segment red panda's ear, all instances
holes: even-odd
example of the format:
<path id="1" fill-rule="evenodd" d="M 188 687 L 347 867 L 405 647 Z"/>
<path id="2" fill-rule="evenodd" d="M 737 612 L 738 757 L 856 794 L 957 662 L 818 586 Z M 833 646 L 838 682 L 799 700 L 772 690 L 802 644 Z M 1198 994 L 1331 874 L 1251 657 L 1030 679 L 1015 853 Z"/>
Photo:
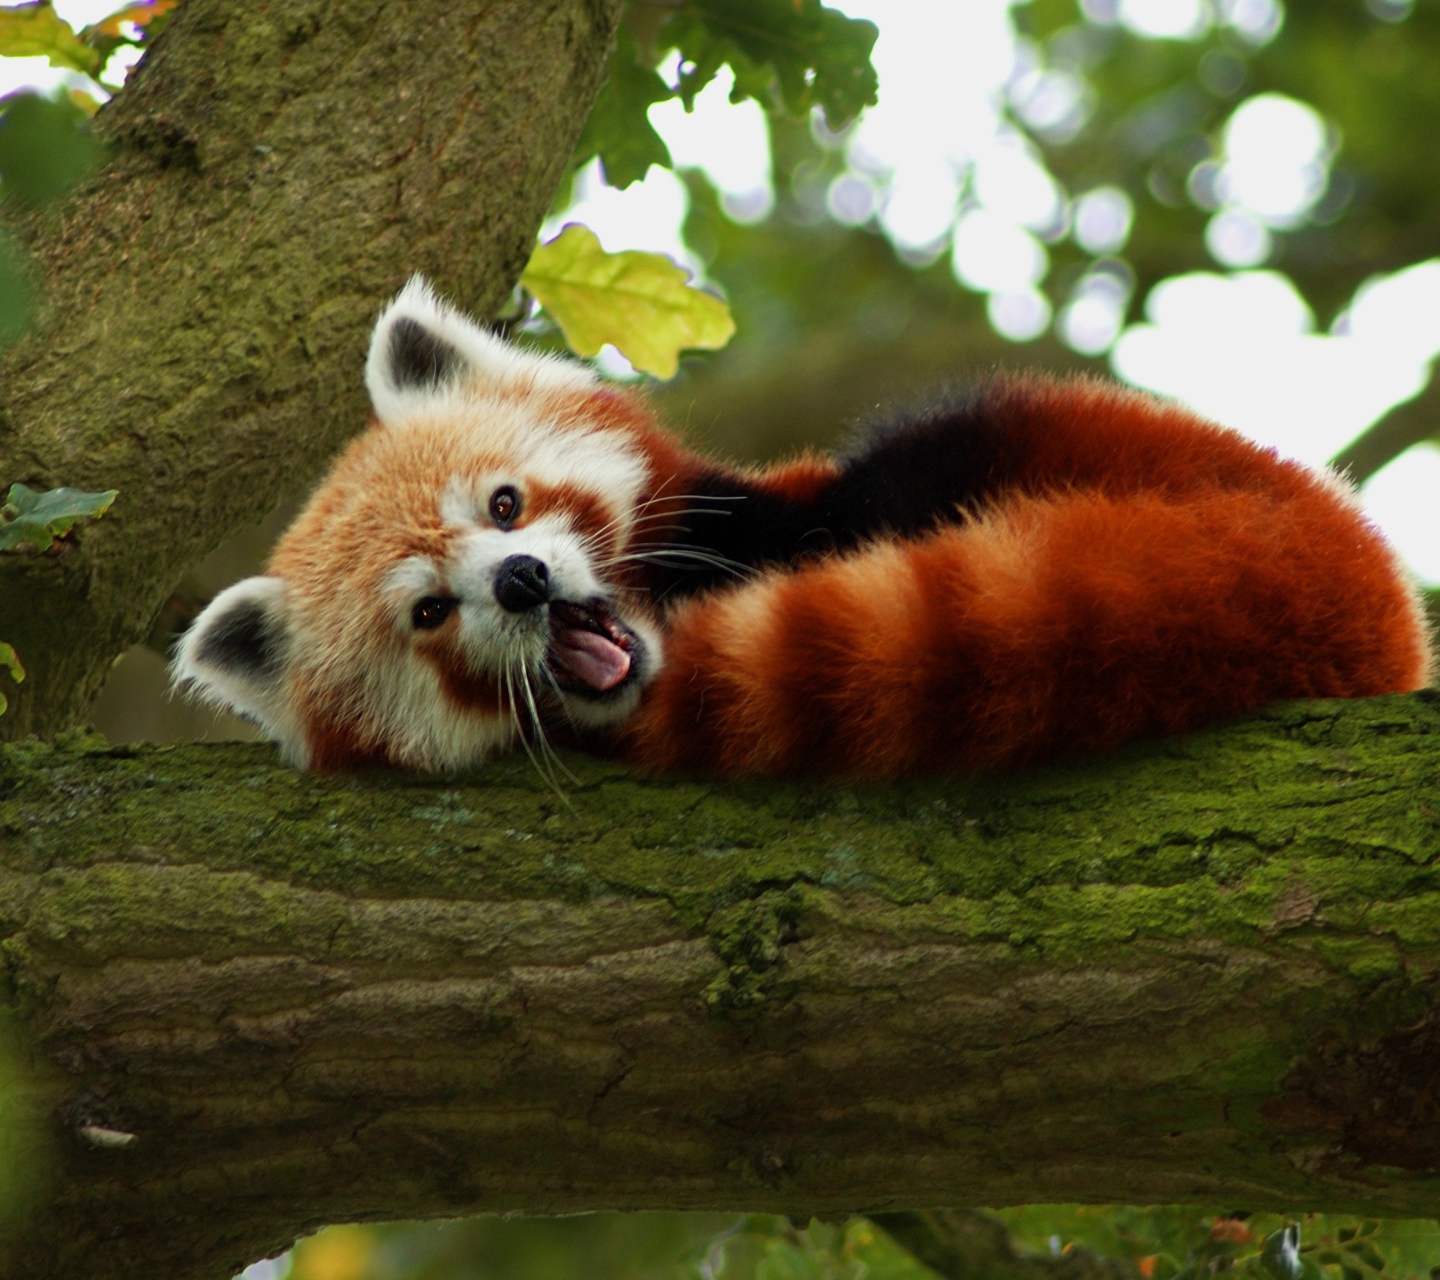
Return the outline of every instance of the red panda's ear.
<path id="1" fill-rule="evenodd" d="M 416 275 L 383 312 L 373 332 L 366 367 L 366 383 L 376 415 L 383 424 L 397 425 L 413 414 L 489 389 L 502 390 L 523 381 L 526 387 L 583 392 L 594 388 L 596 377 L 586 366 L 512 345 L 442 302 L 423 277 Z"/>
<path id="2" fill-rule="evenodd" d="M 256 722 L 273 736 L 286 738 L 291 717 L 284 701 L 290 635 L 282 579 L 267 576 L 247 578 L 218 594 L 179 641 L 171 669 L 172 682 L 183 691 Z"/>

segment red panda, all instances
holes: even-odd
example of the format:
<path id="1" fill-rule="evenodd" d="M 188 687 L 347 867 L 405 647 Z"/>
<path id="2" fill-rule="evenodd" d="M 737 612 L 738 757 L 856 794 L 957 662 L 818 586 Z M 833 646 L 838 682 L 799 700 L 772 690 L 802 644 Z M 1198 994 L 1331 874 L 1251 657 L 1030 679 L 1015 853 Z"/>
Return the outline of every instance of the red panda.
<path id="1" fill-rule="evenodd" d="M 701 456 L 658 425 L 640 397 L 601 382 L 584 366 L 512 347 L 440 302 L 419 277 L 381 314 L 365 370 L 376 420 L 342 454 L 275 550 L 266 572 L 221 592 L 182 639 L 174 667 L 178 683 L 261 724 L 295 763 L 324 771 L 379 764 L 426 771 L 463 769 L 540 733 L 580 741 L 657 771 L 865 778 L 987 769 L 1110 749 L 1138 736 L 1177 733 L 1281 699 L 1407 692 L 1427 682 L 1429 655 L 1421 610 L 1399 562 L 1340 479 L 1284 459 L 1173 404 L 1097 380 L 1001 376 L 874 430 L 852 451 L 750 470 Z"/>

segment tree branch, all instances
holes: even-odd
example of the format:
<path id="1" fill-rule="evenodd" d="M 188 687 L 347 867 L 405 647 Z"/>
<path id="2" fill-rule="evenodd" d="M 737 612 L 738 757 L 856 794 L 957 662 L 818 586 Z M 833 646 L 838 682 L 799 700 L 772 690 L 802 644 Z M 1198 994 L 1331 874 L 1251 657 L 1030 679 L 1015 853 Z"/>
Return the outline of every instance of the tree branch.
<path id="1" fill-rule="evenodd" d="M 366 416 L 361 375 L 367 334 L 381 303 L 415 270 L 425 271 L 468 311 L 492 315 L 516 280 L 603 75 L 620 0 L 300 0 L 186 0 L 122 93 L 97 116 L 96 129 L 113 148 L 106 168 L 64 201 L 21 218 L 17 229 L 35 257 L 45 306 L 38 328 L 0 363 L 0 483 L 120 489 L 115 509 L 57 556 L 0 555 L 5 640 L 17 646 L 30 676 L 0 723 L 0 738 L 52 732 L 83 718 L 117 655 L 146 634 L 167 593 L 205 553 L 306 484 Z"/>
<path id="2" fill-rule="evenodd" d="M 1331 459 L 1331 466 L 1348 473 L 1356 485 L 1362 484 L 1385 465 L 1414 445 L 1440 435 L 1440 380 L 1432 375 L 1425 387 L 1413 398 L 1392 408 Z"/>
<path id="3" fill-rule="evenodd" d="M 23 1236 L 0 1247 L 0 1275 L 223 1277 L 323 1222 L 485 1212 L 655 1208 L 772 1210 L 803 1215 L 1064 1200 L 1204 1203 L 1433 1217 L 1440 1155 L 1440 1028 L 1433 998 L 1440 961 L 1440 696 L 1428 693 L 1363 702 L 1290 704 L 1249 722 L 1065 768 L 884 787 L 653 782 L 580 757 L 568 805 L 513 756 L 466 780 L 304 776 L 282 768 L 266 747 L 109 748 L 90 738 L 7 746 L 0 755 L 0 991 L 21 1031 L 50 1175 Z"/>

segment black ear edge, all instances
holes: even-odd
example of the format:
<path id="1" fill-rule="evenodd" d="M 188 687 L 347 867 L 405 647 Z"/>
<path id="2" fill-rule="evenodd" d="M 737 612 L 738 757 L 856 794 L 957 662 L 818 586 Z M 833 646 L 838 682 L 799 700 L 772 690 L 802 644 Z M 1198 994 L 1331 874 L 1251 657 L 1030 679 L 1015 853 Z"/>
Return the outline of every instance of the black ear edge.
<path id="1" fill-rule="evenodd" d="M 284 665 L 284 645 L 283 628 L 270 609 L 257 600 L 239 601 L 208 623 L 200 636 L 192 655 L 194 662 L 221 672 L 259 681 L 270 680 L 279 675 Z"/>
<path id="2" fill-rule="evenodd" d="M 464 366 L 464 357 L 457 348 L 413 318 L 403 315 L 393 322 L 387 342 L 388 372 L 391 383 L 398 390 L 421 390 L 439 385 L 451 380 Z"/>

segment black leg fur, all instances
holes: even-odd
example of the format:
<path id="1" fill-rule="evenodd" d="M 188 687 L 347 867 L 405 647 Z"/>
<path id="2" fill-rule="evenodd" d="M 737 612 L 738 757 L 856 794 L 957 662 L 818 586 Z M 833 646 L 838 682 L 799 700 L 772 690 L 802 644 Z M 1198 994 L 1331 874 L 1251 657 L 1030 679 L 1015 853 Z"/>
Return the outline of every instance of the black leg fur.
<path id="1" fill-rule="evenodd" d="M 686 521 L 667 538 L 665 564 L 657 568 L 655 590 L 663 597 L 685 596 L 718 585 L 731 577 L 724 569 L 698 560 L 699 553 L 746 567 L 793 564 L 808 557 L 844 551 L 876 536 L 913 537 L 943 523 L 959 521 L 1007 483 L 1004 426 L 990 411 L 984 391 L 968 396 L 952 396 L 931 407 L 867 426 L 833 482 L 811 501 L 796 503 L 769 492 L 745 478 L 719 468 L 700 476 Z M 685 564 L 683 552 L 696 551 L 697 561 Z"/>

